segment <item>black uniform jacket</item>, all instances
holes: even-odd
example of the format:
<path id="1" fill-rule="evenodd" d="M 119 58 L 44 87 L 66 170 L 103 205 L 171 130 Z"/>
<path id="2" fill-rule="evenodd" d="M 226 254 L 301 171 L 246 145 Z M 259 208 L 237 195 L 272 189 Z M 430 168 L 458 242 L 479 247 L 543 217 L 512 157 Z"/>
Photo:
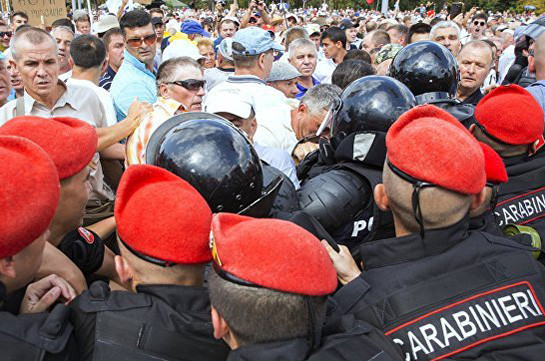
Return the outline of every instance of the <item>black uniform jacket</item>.
<path id="1" fill-rule="evenodd" d="M 235 349 L 229 355 L 228 361 L 301 361 L 305 360 L 314 361 L 383 361 L 402 360 L 400 350 L 378 330 L 367 323 L 357 320 L 351 315 L 346 315 L 329 322 L 322 331 L 322 335 L 318 347 L 311 351 L 311 345 L 305 337 L 282 341 L 249 345 Z"/>
<path id="2" fill-rule="evenodd" d="M 210 306 L 206 288 L 174 285 L 137 285 L 137 293 L 121 291 L 112 292 L 104 282 L 94 282 L 92 286 L 71 304 L 76 338 L 81 354 L 80 360 L 190 360 L 194 361 L 207 360 L 226 360 L 229 348 L 223 341 L 214 339 L 210 313 Z"/>
<path id="3" fill-rule="evenodd" d="M 478 231 L 468 232 L 468 220 L 464 219 L 450 227 L 426 231 L 423 240 L 416 234 L 362 244 L 360 250 L 365 268 L 360 276 L 340 289 L 333 298 L 337 313 L 352 313 L 359 319 L 365 320 L 381 329 L 404 350 L 406 360 L 426 360 L 447 357 L 451 359 L 528 360 L 544 359 L 545 351 L 545 320 L 543 304 L 545 300 L 544 267 L 533 259 L 527 249 L 513 240 Z"/>
<path id="4" fill-rule="evenodd" d="M 498 195 L 498 201 L 494 213 L 497 224 L 502 227 L 508 224 L 514 224 L 530 226 L 538 232 L 542 240 L 545 240 L 545 149 L 542 148 L 537 154 L 529 157 L 525 155 L 517 157 L 505 158 L 504 161 L 509 179 L 507 183 L 500 185 Z"/>
<path id="5" fill-rule="evenodd" d="M 77 350 L 72 331 L 72 327 L 69 323 L 69 308 L 61 304 L 54 306 L 50 313 L 44 313 L 16 315 L 3 309 L 6 298 L 5 287 L 0 281 L 0 361 L 10 361 L 75 360 L 77 356 Z"/>

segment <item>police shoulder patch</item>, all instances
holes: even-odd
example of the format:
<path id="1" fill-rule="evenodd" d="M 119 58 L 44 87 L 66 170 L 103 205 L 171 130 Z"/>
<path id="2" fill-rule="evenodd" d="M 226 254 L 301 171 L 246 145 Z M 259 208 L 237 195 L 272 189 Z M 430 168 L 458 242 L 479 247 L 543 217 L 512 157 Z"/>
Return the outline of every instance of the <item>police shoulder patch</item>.
<path id="1" fill-rule="evenodd" d="M 83 227 L 79 227 L 78 230 L 79 235 L 89 244 L 93 244 L 95 240 L 93 233 Z"/>
<path id="2" fill-rule="evenodd" d="M 493 340 L 507 336 L 536 326 L 545 325 L 544 310 L 530 282 L 523 281 L 480 293 L 434 310 L 394 328 L 385 333 L 402 348 L 407 360 L 439 360 L 456 354 Z"/>

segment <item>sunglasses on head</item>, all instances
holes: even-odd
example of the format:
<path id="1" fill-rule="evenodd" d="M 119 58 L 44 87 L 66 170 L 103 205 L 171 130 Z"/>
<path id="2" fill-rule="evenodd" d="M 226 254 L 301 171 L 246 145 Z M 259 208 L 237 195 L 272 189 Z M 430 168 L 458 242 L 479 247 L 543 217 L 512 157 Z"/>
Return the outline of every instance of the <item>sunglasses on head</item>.
<path id="1" fill-rule="evenodd" d="M 150 46 L 155 43 L 155 42 L 157 38 L 156 34 L 152 34 L 154 35 L 148 35 L 144 37 L 128 39 L 126 43 L 133 47 L 137 47 L 141 46 L 144 41 L 148 46 Z"/>
<path id="2" fill-rule="evenodd" d="M 8 32 L 0 32 L 0 37 L 2 37 L 6 36 L 10 37 L 12 36 L 12 32 L 10 31 L 6 31 Z"/>
<path id="3" fill-rule="evenodd" d="M 478 22 L 480 21 L 475 21 L 472 23 L 476 26 L 478 25 L 482 27 L 483 25 L 484 27 L 485 23 L 484 21 Z"/>
<path id="4" fill-rule="evenodd" d="M 187 80 L 179 81 L 175 81 L 167 83 L 168 84 L 172 84 L 180 86 L 190 91 L 196 91 L 200 89 L 200 88 L 204 88 L 206 81 L 204 80 L 189 79 Z"/>

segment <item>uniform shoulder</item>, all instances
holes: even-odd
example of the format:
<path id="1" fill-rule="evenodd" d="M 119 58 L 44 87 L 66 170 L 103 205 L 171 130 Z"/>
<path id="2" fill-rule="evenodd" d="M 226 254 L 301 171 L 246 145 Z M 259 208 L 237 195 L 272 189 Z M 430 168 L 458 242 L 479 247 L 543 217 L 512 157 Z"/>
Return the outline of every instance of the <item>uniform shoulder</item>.
<path id="1" fill-rule="evenodd" d="M 128 292 L 128 291 L 112 291 L 106 283 L 98 281 L 93 283 L 90 288 L 79 296 L 79 309 L 86 313 L 91 313 L 105 311 L 120 311 L 134 308 L 149 307 L 152 302 L 150 297 L 144 294 Z"/>

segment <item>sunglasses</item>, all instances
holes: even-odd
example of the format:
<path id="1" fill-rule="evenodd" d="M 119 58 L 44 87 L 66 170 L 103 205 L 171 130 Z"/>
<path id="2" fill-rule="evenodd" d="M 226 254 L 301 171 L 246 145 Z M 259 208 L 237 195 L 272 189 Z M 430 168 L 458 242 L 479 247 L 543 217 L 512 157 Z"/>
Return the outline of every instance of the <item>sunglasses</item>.
<path id="1" fill-rule="evenodd" d="M 476 26 L 478 25 L 482 27 L 483 25 L 484 27 L 485 23 L 484 21 L 478 22 L 480 21 L 475 21 L 472 23 Z"/>
<path id="2" fill-rule="evenodd" d="M 127 39 L 127 44 L 133 47 L 140 47 L 144 41 L 148 46 L 150 46 L 155 43 L 157 38 L 156 34 L 152 34 L 154 35 L 148 35 L 144 37 L 138 38 Z"/>
<path id="3" fill-rule="evenodd" d="M 10 37 L 12 36 L 12 32 L 10 31 L 6 31 L 8 32 L 0 32 L 0 37 L 4 37 L 5 36 Z"/>
<path id="4" fill-rule="evenodd" d="M 204 88 L 206 81 L 204 80 L 189 79 L 187 80 L 179 81 L 175 81 L 167 83 L 168 84 L 172 84 L 180 86 L 190 91 L 196 91 L 200 89 L 200 88 Z"/>

